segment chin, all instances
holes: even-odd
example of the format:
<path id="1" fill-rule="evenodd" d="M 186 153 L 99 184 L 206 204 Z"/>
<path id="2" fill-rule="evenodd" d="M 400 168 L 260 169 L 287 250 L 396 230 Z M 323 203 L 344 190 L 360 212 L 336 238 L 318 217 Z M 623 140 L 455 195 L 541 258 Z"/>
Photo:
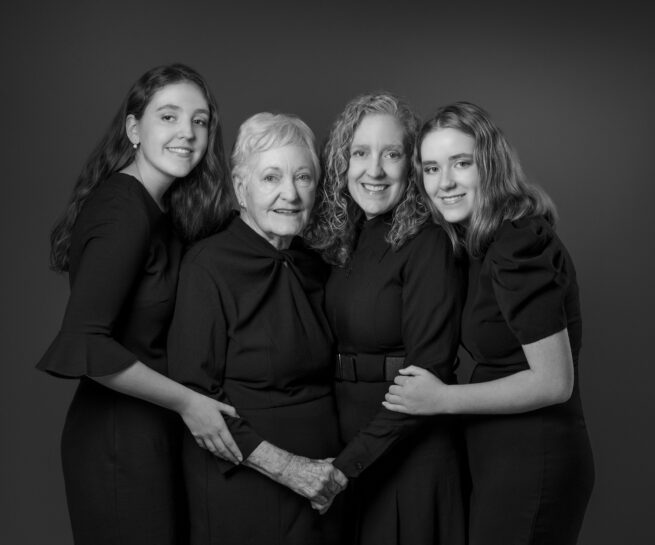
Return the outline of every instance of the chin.
<path id="1" fill-rule="evenodd" d="M 456 224 L 464 222 L 468 219 L 469 215 L 462 211 L 450 210 L 439 210 L 445 221 L 449 223 Z"/>

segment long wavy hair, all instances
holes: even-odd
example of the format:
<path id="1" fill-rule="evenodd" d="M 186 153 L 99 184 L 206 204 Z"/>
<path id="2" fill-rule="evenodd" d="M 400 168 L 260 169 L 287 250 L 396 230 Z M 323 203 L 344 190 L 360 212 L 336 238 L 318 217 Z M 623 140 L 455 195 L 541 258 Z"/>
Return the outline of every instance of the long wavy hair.
<path id="1" fill-rule="evenodd" d="M 125 123 L 128 115 L 134 115 L 136 119 L 140 119 L 154 94 L 167 85 L 183 82 L 188 82 L 197 86 L 203 94 L 209 107 L 210 114 L 207 149 L 200 162 L 186 177 L 175 180 L 164 196 L 163 202 L 177 230 L 184 242 L 190 243 L 214 232 L 220 228 L 229 214 L 233 204 L 233 199 L 224 149 L 217 103 L 204 78 L 193 69 L 183 64 L 176 63 L 153 68 L 145 73 L 132 85 L 104 135 L 88 158 L 79 175 L 66 209 L 52 229 L 50 263 L 53 270 L 61 272 L 68 270 L 72 230 L 82 207 L 93 190 L 113 173 L 124 168 L 134 160 L 136 151 L 127 137 Z"/>
<path id="2" fill-rule="evenodd" d="M 318 191 L 314 214 L 305 234 L 311 246 L 320 251 L 327 262 L 344 267 L 349 261 L 355 242 L 358 224 L 365 215 L 349 193 L 347 175 L 350 158 L 350 149 L 355 132 L 365 115 L 386 114 L 395 117 L 404 129 L 404 149 L 407 159 L 407 186 L 399 204 L 394 208 L 391 227 L 386 239 L 395 251 L 419 231 L 420 227 L 429 217 L 429 211 L 417 187 L 416 176 L 411 161 L 415 141 L 419 126 L 418 118 L 404 101 L 390 93 L 382 91 L 360 95 L 348 103 L 333 125 L 323 152 L 324 175 Z"/>
<path id="3" fill-rule="evenodd" d="M 553 226 L 557 219 L 556 209 L 552 201 L 542 189 L 528 182 L 516 153 L 500 129 L 495 125 L 486 111 L 477 105 L 467 102 L 457 102 L 438 109 L 434 116 L 423 124 L 419 132 L 414 153 L 414 168 L 419 174 L 419 189 L 430 209 L 434 218 L 448 233 L 456 251 L 464 247 L 469 254 L 477 257 L 484 253 L 502 222 L 532 216 L 544 216 Z M 474 160 L 480 176 L 480 186 L 468 225 L 454 225 L 447 222 L 426 194 L 422 178 L 421 157 L 420 150 L 423 140 L 430 132 L 446 128 L 456 129 L 474 138 Z"/>

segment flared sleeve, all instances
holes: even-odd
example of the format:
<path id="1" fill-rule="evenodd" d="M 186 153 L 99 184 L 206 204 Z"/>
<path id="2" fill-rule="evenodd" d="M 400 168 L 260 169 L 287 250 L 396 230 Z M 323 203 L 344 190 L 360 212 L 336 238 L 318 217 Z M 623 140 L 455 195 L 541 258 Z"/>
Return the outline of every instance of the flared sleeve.
<path id="1" fill-rule="evenodd" d="M 436 226 L 428 226 L 411 242 L 411 251 L 403 269 L 402 308 L 402 334 L 406 352 L 405 365 L 416 365 L 427 369 L 448 383 L 453 381 L 453 366 L 459 343 L 460 320 L 463 301 L 463 272 L 452 251 L 450 242 L 444 231 Z M 382 406 L 376 415 L 348 444 L 333 462 L 349 478 L 356 477 L 399 440 L 413 433 L 422 425 L 434 425 L 432 417 L 416 416 L 390 411 Z"/>
<path id="2" fill-rule="evenodd" d="M 560 331 L 567 327 L 567 319 L 565 307 L 565 297 L 571 279 L 563 246 L 546 220 L 541 218 L 525 218 L 515 221 L 507 221 L 500 227 L 488 251 L 491 267 L 492 286 L 501 311 L 510 329 L 521 344 L 530 344 Z"/>
<path id="3" fill-rule="evenodd" d="M 225 374 L 228 333 L 228 327 L 219 282 L 204 266 L 190 259 L 184 259 L 181 267 L 174 315 L 168 337 L 168 353 L 169 377 L 198 392 L 227 404 L 232 404 L 222 387 L 223 378 Z M 245 419 L 224 415 L 225 421 L 245 460 L 263 440 Z M 217 459 L 222 471 L 226 471 L 234 467 L 231 463 Z"/>
<path id="4" fill-rule="evenodd" d="M 145 210 L 128 190 L 122 190 L 116 185 L 116 191 L 99 190 L 85 206 L 74 227 L 74 237 L 78 237 L 80 253 L 74 264 L 71 262 L 71 292 L 60 331 L 38 364 L 36 368 L 64 378 L 99 377 L 116 373 L 132 365 L 138 358 L 114 338 L 114 331 L 122 309 L 129 298 L 136 282 L 143 273 L 144 262 L 147 258 L 150 238 L 150 224 Z"/>

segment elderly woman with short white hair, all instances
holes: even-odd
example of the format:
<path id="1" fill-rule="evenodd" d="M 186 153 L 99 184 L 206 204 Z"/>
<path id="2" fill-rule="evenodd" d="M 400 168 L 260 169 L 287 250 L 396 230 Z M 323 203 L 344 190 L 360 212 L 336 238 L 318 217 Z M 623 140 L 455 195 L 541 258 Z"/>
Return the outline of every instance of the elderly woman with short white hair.
<path id="1" fill-rule="evenodd" d="M 185 478 L 189 496 L 192 544 L 339 544 L 339 508 L 332 507 L 326 515 L 318 514 L 331 505 L 332 498 L 348 480 L 325 459 L 339 451 L 338 427 L 331 387 L 333 340 L 323 310 L 325 268 L 320 258 L 306 248 L 299 236 L 309 220 L 320 173 L 313 132 L 296 116 L 261 113 L 250 118 L 241 125 L 232 155 L 232 177 L 240 211 L 222 231 L 196 244 L 186 255 L 181 269 L 175 314 L 169 336 L 170 377 L 237 409 L 238 416 L 224 419 L 240 451 L 242 463 L 237 466 L 218 457 L 217 447 L 187 434 L 184 444 Z"/>

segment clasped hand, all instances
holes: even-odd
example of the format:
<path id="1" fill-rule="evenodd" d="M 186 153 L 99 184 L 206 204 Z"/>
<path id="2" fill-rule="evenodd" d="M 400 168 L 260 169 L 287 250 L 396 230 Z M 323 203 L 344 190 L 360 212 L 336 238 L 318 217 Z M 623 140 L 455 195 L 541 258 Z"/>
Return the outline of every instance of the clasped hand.
<path id="1" fill-rule="evenodd" d="M 239 417 L 234 407 L 223 403 L 201 394 L 193 393 L 184 408 L 180 413 L 196 442 L 200 447 L 225 460 L 238 464 L 242 462 L 243 458 L 239 449 L 232 437 L 221 413 L 235 417 Z"/>
<path id="2" fill-rule="evenodd" d="M 416 415 L 425 415 L 442 414 L 447 412 L 447 398 L 449 386 L 445 384 L 436 376 L 426 369 L 415 366 L 409 366 L 399 370 L 399 375 L 394 378 L 394 385 L 390 386 L 382 405 L 389 410 L 402 413 Z"/>
<path id="3" fill-rule="evenodd" d="M 312 507 L 323 514 L 329 509 L 336 495 L 346 488 L 348 481 L 347 477 L 337 468 L 332 465 L 332 459 L 315 460 L 300 456 L 293 456 L 283 473 L 283 480 L 287 486 L 297 493 L 310 500 Z"/>

